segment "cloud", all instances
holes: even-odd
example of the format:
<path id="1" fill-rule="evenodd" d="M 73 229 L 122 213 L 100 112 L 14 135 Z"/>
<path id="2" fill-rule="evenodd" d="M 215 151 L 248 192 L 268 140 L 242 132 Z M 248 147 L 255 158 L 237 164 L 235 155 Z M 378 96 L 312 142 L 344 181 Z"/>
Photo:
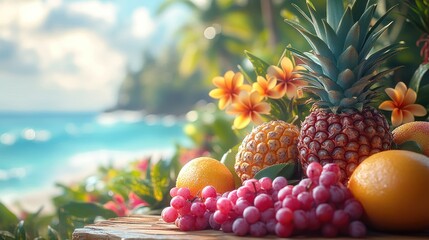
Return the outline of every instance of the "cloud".
<path id="1" fill-rule="evenodd" d="M 0 110 L 66 110 L 75 111 L 102 110 L 115 104 L 118 88 L 125 74 L 126 66 L 137 57 L 141 57 L 142 40 L 148 37 L 154 30 L 156 23 L 151 17 L 150 13 L 145 7 L 140 7 L 129 13 L 124 15 L 127 19 L 119 19 L 118 8 L 113 2 L 99 1 L 77 1 L 45 0 L 33 1 L 18 0 L 16 1 L 0 1 Z"/>
<path id="2" fill-rule="evenodd" d="M 56 6 L 55 2 L 51 1 L 44 2 L 30 1 L 2 1 L 0 4 L 0 16 L 2 16 L 0 19 L 0 27 L 2 28 L 11 26 L 11 24 L 15 24 L 13 26 L 23 30 L 30 30 L 38 28 L 44 21 L 48 15 L 49 11 Z"/>
<path id="3" fill-rule="evenodd" d="M 146 8 L 143 7 L 135 9 L 132 15 L 131 31 L 133 35 L 137 38 L 145 38 L 149 36 L 154 30 L 155 26 L 155 24 L 151 17 L 149 12 Z"/>
<path id="4" fill-rule="evenodd" d="M 81 15 L 87 17 L 91 18 L 97 21 L 102 21 L 109 24 L 113 24 L 116 22 L 117 12 L 117 7 L 113 3 L 96 1 L 84 1 L 82 2 L 73 2 L 68 5 L 68 10 L 73 14 Z"/>

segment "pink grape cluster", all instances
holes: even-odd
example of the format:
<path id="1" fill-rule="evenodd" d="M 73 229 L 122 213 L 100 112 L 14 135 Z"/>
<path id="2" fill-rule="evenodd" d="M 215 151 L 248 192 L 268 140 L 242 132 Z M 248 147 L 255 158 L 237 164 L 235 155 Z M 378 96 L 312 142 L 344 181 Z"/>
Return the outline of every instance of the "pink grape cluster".
<path id="1" fill-rule="evenodd" d="M 366 226 L 359 220 L 363 214 L 363 209 L 360 203 L 353 198 L 349 190 L 339 182 L 340 170 L 336 164 L 327 164 L 322 167 L 319 163 L 313 162 L 308 167 L 306 172 L 308 177 L 303 179 L 296 185 L 288 185 L 287 179 L 283 177 L 277 177 L 273 180 L 265 176 L 259 180 L 251 179 L 244 181 L 241 187 L 235 190 L 221 194 L 218 194 L 213 186 L 206 186 L 201 192 L 201 197 L 192 197 L 188 188 L 172 188 L 170 192 L 171 197 L 170 206 L 163 209 L 161 216 L 165 222 L 174 223 L 181 230 L 186 231 L 210 229 L 221 230 L 226 233 L 233 233 L 239 236 L 251 235 L 257 237 L 261 237 L 272 233 L 280 237 L 289 237 L 293 235 L 321 235 L 325 237 L 334 237 L 340 235 L 348 235 L 352 237 L 364 237 L 366 233 Z"/>

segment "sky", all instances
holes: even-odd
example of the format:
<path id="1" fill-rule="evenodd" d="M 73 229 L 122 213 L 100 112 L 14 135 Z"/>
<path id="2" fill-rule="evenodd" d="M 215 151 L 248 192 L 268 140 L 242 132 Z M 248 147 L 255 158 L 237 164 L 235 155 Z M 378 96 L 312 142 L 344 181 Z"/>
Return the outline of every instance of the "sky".
<path id="1" fill-rule="evenodd" d="M 101 111 L 115 105 L 118 89 L 127 69 L 137 69 L 141 64 L 141 57 L 144 49 L 157 49 L 171 37 L 177 27 L 178 19 L 183 19 L 183 8 L 173 8 L 161 15 L 154 14 L 161 1 L 145 0 L 0 0 L 0 111 Z"/>

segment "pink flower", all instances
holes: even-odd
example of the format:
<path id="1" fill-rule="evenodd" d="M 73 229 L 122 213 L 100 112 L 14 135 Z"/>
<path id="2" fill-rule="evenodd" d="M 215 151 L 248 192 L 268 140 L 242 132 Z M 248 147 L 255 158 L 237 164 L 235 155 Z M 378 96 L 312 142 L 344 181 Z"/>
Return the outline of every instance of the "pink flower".
<path id="1" fill-rule="evenodd" d="M 128 205 L 129 205 L 131 209 L 138 208 L 136 207 L 148 206 L 149 204 L 138 196 L 133 192 L 130 192 L 128 196 L 129 200 L 128 201 Z"/>
<path id="2" fill-rule="evenodd" d="M 126 206 L 124 199 L 121 195 L 117 194 L 116 193 L 113 197 L 113 201 L 110 201 L 104 204 L 103 207 L 112 211 L 116 213 L 117 216 L 127 216 L 129 212 L 129 211 Z"/>
<path id="3" fill-rule="evenodd" d="M 147 170 L 149 162 L 149 159 L 148 158 L 144 158 L 142 159 L 137 163 L 136 168 L 141 171 L 144 172 Z"/>

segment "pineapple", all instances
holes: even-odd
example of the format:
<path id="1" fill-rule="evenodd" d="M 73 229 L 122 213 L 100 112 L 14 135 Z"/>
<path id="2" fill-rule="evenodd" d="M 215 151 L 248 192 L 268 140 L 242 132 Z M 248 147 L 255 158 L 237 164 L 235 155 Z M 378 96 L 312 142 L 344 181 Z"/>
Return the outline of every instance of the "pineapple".
<path id="1" fill-rule="evenodd" d="M 237 174 L 241 179 L 243 181 L 254 177 L 257 172 L 269 166 L 282 163 L 292 162 L 296 163 L 298 159 L 298 155 L 297 146 L 299 131 L 298 127 L 280 120 L 276 120 L 274 121 L 266 122 L 254 128 L 243 140 L 238 149 L 236 157 L 236 162 L 234 167 Z"/>
<path id="2" fill-rule="evenodd" d="M 373 85 L 383 77 L 396 69 L 390 69 L 378 72 L 375 70 L 385 61 L 404 47 L 399 43 L 390 45 L 376 51 L 373 50 L 375 42 L 391 23 L 383 25 L 387 14 L 393 10 L 391 8 L 371 26 L 377 4 L 371 5 L 369 0 L 356 0 L 352 6 L 347 6 L 344 10 L 343 1 L 337 0 L 327 0 L 327 18 L 323 19 L 308 0 L 307 4 L 309 15 L 296 6 L 297 10 L 303 15 L 307 29 L 300 23 L 290 20 L 285 20 L 295 29 L 302 34 L 314 51 L 304 53 L 298 50 L 290 48 L 294 55 L 303 62 L 306 72 L 300 72 L 302 78 L 308 82 L 309 86 L 304 89 L 316 95 L 318 99 L 314 102 L 312 111 L 302 123 L 298 143 L 299 159 L 304 172 L 308 165 L 314 161 L 324 164 L 333 162 L 338 164 L 341 169 L 341 179 L 344 184 L 358 164 L 373 153 L 391 149 L 392 136 L 385 116 L 369 105 L 374 98 L 380 94 L 378 88 Z"/>

